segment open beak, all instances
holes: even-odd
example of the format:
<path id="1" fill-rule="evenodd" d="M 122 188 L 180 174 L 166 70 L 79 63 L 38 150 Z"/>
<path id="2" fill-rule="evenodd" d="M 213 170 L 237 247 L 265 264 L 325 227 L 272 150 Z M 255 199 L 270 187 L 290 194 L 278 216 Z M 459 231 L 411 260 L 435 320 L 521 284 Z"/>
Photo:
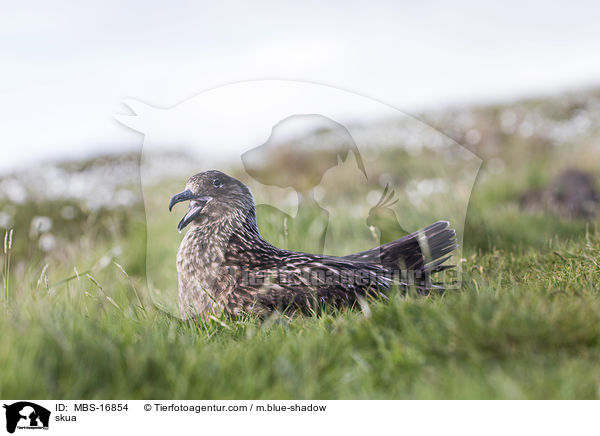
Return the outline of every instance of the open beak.
<path id="1" fill-rule="evenodd" d="M 187 212 L 179 223 L 178 226 L 178 231 L 181 232 L 183 228 L 184 228 L 199 215 L 202 210 L 207 203 L 212 200 L 212 197 L 199 195 L 195 194 L 188 189 L 175 195 L 170 199 L 169 206 L 169 210 L 170 212 L 175 204 L 186 201 L 190 201 L 189 207 Z"/>

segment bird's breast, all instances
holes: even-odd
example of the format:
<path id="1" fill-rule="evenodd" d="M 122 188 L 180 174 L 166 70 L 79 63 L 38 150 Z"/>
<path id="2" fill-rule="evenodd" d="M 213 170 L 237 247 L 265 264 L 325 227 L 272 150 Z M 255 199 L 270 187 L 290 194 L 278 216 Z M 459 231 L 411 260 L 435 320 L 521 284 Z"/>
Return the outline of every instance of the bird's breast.
<path id="1" fill-rule="evenodd" d="M 217 238 L 208 238 L 191 230 L 185 236 L 180 246 L 177 257 L 177 266 L 179 286 L 179 304 L 182 315 L 190 315 L 205 314 L 213 309 L 221 310 L 219 302 L 223 293 L 221 272 L 226 248 Z"/>

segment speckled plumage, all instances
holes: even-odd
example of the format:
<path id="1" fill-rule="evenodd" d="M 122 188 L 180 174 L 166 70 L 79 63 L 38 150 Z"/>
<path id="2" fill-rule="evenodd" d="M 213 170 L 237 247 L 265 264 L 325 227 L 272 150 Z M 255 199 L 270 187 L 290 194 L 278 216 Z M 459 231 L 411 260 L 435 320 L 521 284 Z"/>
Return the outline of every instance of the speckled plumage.
<path id="1" fill-rule="evenodd" d="M 190 206 L 179 227 L 191 226 L 181 243 L 177 258 L 177 266 L 179 283 L 179 303 L 181 315 L 186 318 L 199 316 L 205 318 L 223 313 L 234 316 L 249 312 L 263 316 L 275 310 L 310 312 L 325 304 L 338 305 L 352 305 L 363 295 L 385 291 L 394 281 L 402 285 L 410 283 L 421 289 L 431 288 L 430 274 L 449 267 L 443 264 L 457 246 L 454 232 L 445 221 L 440 221 L 422 230 L 371 250 L 342 257 L 316 255 L 280 249 L 270 244 L 261 237 L 257 226 L 254 200 L 248 188 L 241 182 L 219 171 L 213 170 L 195 175 L 187 181 L 186 190 L 171 199 L 170 208 L 182 201 L 190 201 Z"/>

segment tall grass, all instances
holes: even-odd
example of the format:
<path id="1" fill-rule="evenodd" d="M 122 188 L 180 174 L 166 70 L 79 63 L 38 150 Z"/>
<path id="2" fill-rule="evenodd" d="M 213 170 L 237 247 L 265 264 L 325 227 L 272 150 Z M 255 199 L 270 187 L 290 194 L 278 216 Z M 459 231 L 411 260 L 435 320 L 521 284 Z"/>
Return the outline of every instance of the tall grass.
<path id="1" fill-rule="evenodd" d="M 10 268 L 12 247 L 13 229 L 5 231 L 4 244 L 4 257 L 3 280 L 3 285 L 5 305 L 8 311 L 9 300 L 10 286 Z"/>
<path id="2" fill-rule="evenodd" d="M 503 175 L 483 169 L 468 203 L 461 257 L 454 259 L 462 270 L 461 286 L 439 295 L 422 296 L 391 291 L 388 301 L 368 300 L 355 310 L 330 310 L 315 317 L 274 315 L 262 321 L 250 316 L 239 319 L 212 318 L 205 322 L 183 322 L 175 316 L 177 296 L 175 255 L 181 236 L 176 233 L 177 213 L 169 214 L 166 205 L 170 195 L 181 190 L 185 178 L 164 181 L 144 191 L 146 212 L 139 201 L 120 208 L 94 210 L 63 200 L 37 200 L 25 205 L 13 205 L 15 230 L 5 232 L 2 278 L 5 310 L 0 319 L 0 398 L 191 398 L 327 398 L 331 399 L 414 398 L 598 398 L 600 375 L 600 221 L 573 219 L 522 209 L 519 200 L 524 192 L 547 184 L 562 168 L 573 166 L 598 172 L 598 150 L 589 146 L 555 147 L 544 134 L 525 139 L 494 127 L 480 130 L 493 138 L 479 147 L 483 158 L 502 159 L 507 169 Z M 310 251 L 317 247 L 321 231 L 314 223 L 323 211 L 309 206 L 297 220 L 270 206 L 258 209 L 258 224 L 264 238 L 285 248 Z M 380 197 L 384 179 L 391 174 L 398 185 L 438 170 L 429 158 L 413 163 L 408 154 L 392 147 L 381 154 L 380 167 L 370 162 L 367 188 Z M 378 235 L 345 208 L 330 221 L 337 254 L 349 253 L 375 244 Z M 408 199 L 400 198 L 399 217 L 387 210 L 372 214 L 369 226 L 377 227 L 381 234 L 396 235 L 400 218 L 415 226 L 429 224 L 410 211 Z M 336 172 L 324 200 L 334 201 L 360 191 L 352 173 Z M 29 234 L 31 220 L 38 215 L 51 217 L 56 248 L 43 251 L 39 235 Z M 455 198 L 452 191 L 437 195 L 435 202 L 423 203 L 427 218 L 436 219 Z M 283 204 L 285 199 L 255 187 L 254 194 L 274 205 Z M 66 207 L 76 208 L 75 218 L 65 219 L 60 213 Z M 482 117 L 496 115 L 506 108 L 497 108 Z"/>
<path id="3" fill-rule="evenodd" d="M 11 296 L 6 314 L 0 320 L 0 397 L 59 398 L 565 398 L 596 398 L 600 373 L 600 281 L 600 235 L 596 224 L 561 238 L 561 226 L 546 235 L 546 245 L 513 249 L 471 246 L 466 234 L 462 288 L 427 297 L 392 292 L 389 301 L 366 301 L 359 310 L 332 310 L 315 317 L 275 315 L 263 321 L 250 317 L 237 320 L 218 318 L 199 323 L 183 322 L 158 306 L 143 276 L 129 274 L 129 266 L 139 262 L 137 246 L 146 242 L 118 232 L 106 239 L 93 239 L 97 245 L 88 251 L 78 250 L 72 262 L 50 262 L 41 269 L 20 267 L 19 279 L 11 281 Z M 262 234 L 268 239 L 277 238 L 278 227 L 265 226 Z M 175 236 L 176 216 L 161 231 Z M 535 231 L 523 214 L 522 231 Z M 125 247 L 120 255 L 112 256 L 115 244 Z M 176 293 L 176 280 L 167 291 Z M 500 220 L 494 225 L 507 232 Z M 474 203 L 477 213 L 487 213 Z"/>

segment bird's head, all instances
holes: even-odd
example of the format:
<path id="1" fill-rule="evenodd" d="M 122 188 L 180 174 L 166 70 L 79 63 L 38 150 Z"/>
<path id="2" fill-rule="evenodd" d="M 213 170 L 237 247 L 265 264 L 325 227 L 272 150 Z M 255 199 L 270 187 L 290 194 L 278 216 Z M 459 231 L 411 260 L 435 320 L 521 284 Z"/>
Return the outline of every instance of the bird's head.
<path id="1" fill-rule="evenodd" d="M 208 222 L 221 221 L 228 218 L 243 219 L 254 206 L 254 200 L 248 187 L 238 180 L 217 170 L 211 170 L 194 175 L 187 181 L 185 190 L 173 196 L 169 203 L 169 211 L 177 203 L 189 201 L 189 209 L 179 223 L 178 228 L 180 232 L 189 224 L 200 226 Z"/>

